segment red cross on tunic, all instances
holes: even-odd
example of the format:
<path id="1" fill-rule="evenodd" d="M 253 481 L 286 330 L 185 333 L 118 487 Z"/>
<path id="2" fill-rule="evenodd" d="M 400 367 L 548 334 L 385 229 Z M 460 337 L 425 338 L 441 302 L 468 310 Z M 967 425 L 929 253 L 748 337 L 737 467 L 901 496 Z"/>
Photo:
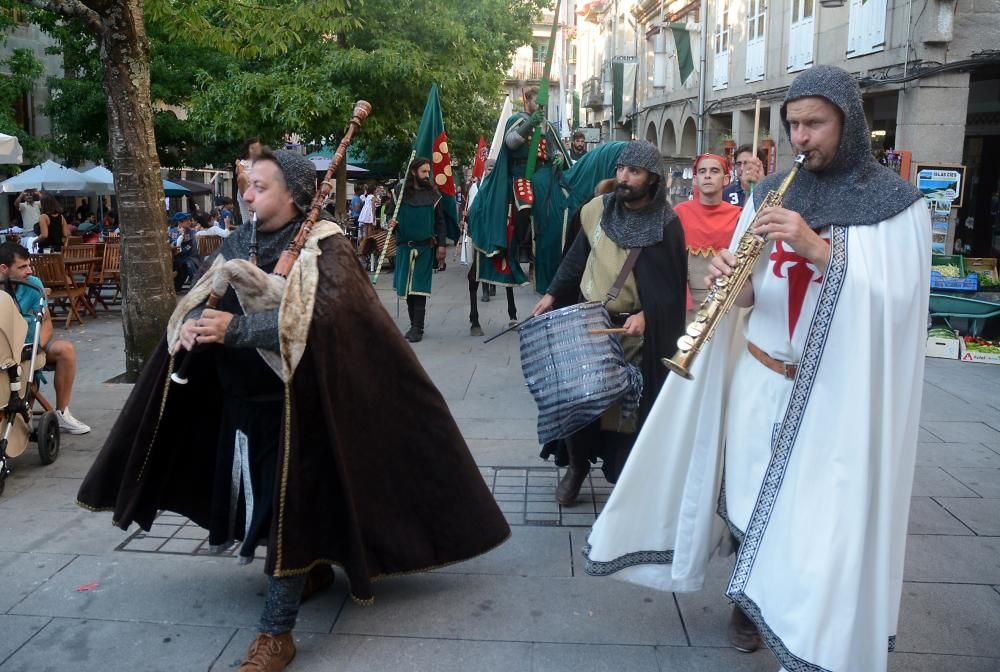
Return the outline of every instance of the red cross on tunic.
<path id="1" fill-rule="evenodd" d="M 769 259 L 774 262 L 772 267 L 774 275 L 779 278 L 788 278 L 788 318 L 789 340 L 793 337 L 809 285 L 811 282 L 820 283 L 823 277 L 814 264 L 787 247 L 780 240 L 775 242 L 775 248 Z"/>

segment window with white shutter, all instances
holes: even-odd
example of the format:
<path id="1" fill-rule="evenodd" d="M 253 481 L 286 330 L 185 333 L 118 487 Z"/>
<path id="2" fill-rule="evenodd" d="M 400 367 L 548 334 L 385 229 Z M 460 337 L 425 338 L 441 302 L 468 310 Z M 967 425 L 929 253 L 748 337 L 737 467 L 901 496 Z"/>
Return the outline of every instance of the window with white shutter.
<path id="1" fill-rule="evenodd" d="M 713 90 L 725 89 L 728 85 L 729 57 L 729 41 L 730 35 L 728 22 L 730 5 L 730 0 L 715 0 L 715 26 L 713 34 L 713 52 L 714 56 L 713 83 Z"/>
<path id="2" fill-rule="evenodd" d="M 789 54 L 787 71 L 792 72 L 806 69 L 813 64 L 813 48 L 815 29 L 814 15 L 815 11 L 815 0 L 791 0 L 792 15 L 789 42 Z"/>
<path id="3" fill-rule="evenodd" d="M 878 52 L 883 50 L 885 45 L 885 28 L 887 12 L 887 5 L 886 0 L 851 0 L 850 7 L 847 57 L 849 58 Z"/>
<path id="4" fill-rule="evenodd" d="M 765 0 L 749 0 L 747 15 L 746 69 L 745 78 L 746 82 L 754 82 L 764 79 L 765 73 L 765 37 L 766 7 Z"/>

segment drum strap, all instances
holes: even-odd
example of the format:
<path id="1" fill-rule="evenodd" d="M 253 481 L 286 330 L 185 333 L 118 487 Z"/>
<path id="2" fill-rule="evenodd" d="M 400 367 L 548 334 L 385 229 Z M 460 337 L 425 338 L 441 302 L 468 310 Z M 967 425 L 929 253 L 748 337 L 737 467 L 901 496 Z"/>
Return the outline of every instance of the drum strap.
<path id="1" fill-rule="evenodd" d="M 616 299 L 627 280 L 628 276 L 634 268 L 638 257 L 642 249 L 641 247 L 636 247 L 630 249 L 627 257 L 617 278 L 609 290 L 605 301 L 605 305 Z"/>

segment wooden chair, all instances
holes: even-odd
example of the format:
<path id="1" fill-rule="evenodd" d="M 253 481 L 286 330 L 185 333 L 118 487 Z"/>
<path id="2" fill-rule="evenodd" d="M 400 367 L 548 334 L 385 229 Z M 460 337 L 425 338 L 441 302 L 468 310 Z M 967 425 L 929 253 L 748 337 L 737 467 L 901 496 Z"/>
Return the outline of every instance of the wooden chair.
<path id="1" fill-rule="evenodd" d="M 73 320 L 83 325 L 83 321 L 76 307 L 85 299 L 85 288 L 77 286 L 67 269 L 63 256 L 59 253 L 48 254 L 32 255 L 31 262 L 34 273 L 42 282 L 47 290 L 50 307 L 58 306 L 66 309 L 66 321 L 64 327 L 68 328 Z"/>
<path id="2" fill-rule="evenodd" d="M 97 317 L 97 311 L 89 296 L 91 286 L 96 283 L 96 266 L 99 259 L 92 257 L 77 259 L 66 259 L 64 254 L 64 262 L 67 274 L 77 287 L 83 291 L 81 304 L 91 316 Z"/>
<path id="3" fill-rule="evenodd" d="M 95 257 L 95 250 L 93 244 L 80 244 L 78 245 L 68 245 L 63 248 L 62 253 L 65 260 L 70 261 Z"/>
<path id="4" fill-rule="evenodd" d="M 64 244 L 64 248 L 67 247 L 78 246 L 83 244 L 83 237 L 76 235 L 70 235 Z"/>
<path id="5" fill-rule="evenodd" d="M 198 251 L 199 255 L 203 260 L 215 253 L 215 252 L 220 246 L 224 238 L 220 236 L 195 236 L 198 243 Z"/>
<path id="6" fill-rule="evenodd" d="M 103 297 L 103 289 L 114 289 L 114 293 L 110 300 L 112 305 L 118 303 L 121 295 L 120 272 L 120 259 L 121 255 L 120 244 L 106 242 L 103 249 L 102 261 L 97 274 L 97 280 L 93 286 L 92 295 L 93 300 L 100 303 L 107 310 L 111 310 Z"/>

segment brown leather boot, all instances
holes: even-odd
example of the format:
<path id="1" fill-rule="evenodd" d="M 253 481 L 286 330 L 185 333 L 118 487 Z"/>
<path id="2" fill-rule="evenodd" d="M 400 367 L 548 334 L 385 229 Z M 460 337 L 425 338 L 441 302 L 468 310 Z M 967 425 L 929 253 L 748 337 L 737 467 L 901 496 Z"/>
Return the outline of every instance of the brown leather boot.
<path id="1" fill-rule="evenodd" d="M 583 483 L 586 479 L 589 472 L 589 465 L 582 467 L 578 465 L 570 464 L 558 485 L 555 492 L 555 497 L 558 503 L 564 506 L 570 506 L 574 505 L 578 496 Z"/>
<path id="2" fill-rule="evenodd" d="M 282 672 L 294 658 L 296 653 L 295 645 L 291 632 L 286 632 L 278 635 L 260 633 L 250 646 L 243 662 L 239 668 L 239 672 Z"/>
<path id="3" fill-rule="evenodd" d="M 762 641 L 759 632 L 756 626 L 743 612 L 738 606 L 734 604 L 727 632 L 730 643 L 736 650 L 747 653 L 751 653 L 762 647 Z"/>

